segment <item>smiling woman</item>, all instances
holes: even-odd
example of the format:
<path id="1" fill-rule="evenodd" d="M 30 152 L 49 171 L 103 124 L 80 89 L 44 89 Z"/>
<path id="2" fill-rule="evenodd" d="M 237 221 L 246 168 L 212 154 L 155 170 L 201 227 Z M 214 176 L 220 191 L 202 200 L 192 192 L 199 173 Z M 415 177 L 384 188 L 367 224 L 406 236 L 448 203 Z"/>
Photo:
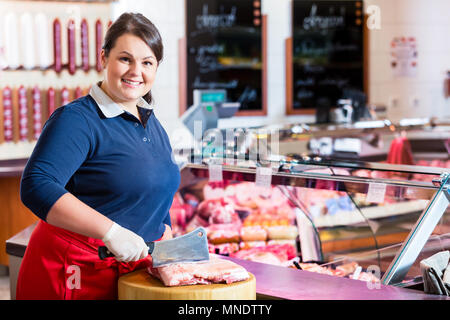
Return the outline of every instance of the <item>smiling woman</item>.
<path id="1" fill-rule="evenodd" d="M 158 61 L 150 47 L 138 37 L 128 33 L 120 36 L 116 41 L 114 48 L 108 52 L 102 50 L 101 57 L 102 65 L 105 71 L 105 79 L 102 83 L 101 87 L 114 101 L 119 103 L 129 112 L 133 114 L 138 118 L 136 106 L 139 99 L 144 96 L 148 95 L 148 98 L 151 102 L 151 95 L 150 90 L 155 79 Z"/>
<path id="2" fill-rule="evenodd" d="M 150 105 L 152 102 L 152 97 L 150 89 L 153 82 L 156 70 L 163 58 L 163 49 L 162 40 L 159 32 L 153 23 L 140 14 L 125 13 L 119 17 L 115 24 L 111 25 L 105 38 L 102 53 L 102 59 L 103 67 L 105 67 L 106 60 L 110 57 L 110 54 L 116 54 L 116 59 L 120 59 L 124 63 L 132 64 L 141 63 L 145 64 L 147 73 L 153 75 L 152 80 L 147 92 L 142 96 Z M 136 52 L 128 52 L 127 49 L 133 47 L 128 45 L 136 43 Z M 118 46 L 116 43 L 120 38 L 122 43 Z M 126 39 L 121 39 L 122 34 L 126 36 Z"/>
<path id="3" fill-rule="evenodd" d="M 121 274 L 147 267 L 151 260 L 146 242 L 172 238 L 169 209 L 180 181 L 178 166 L 172 161 L 172 151 L 167 134 L 153 113 L 151 90 L 163 53 L 161 36 L 155 26 L 141 14 L 124 13 L 108 29 L 101 54 L 101 63 L 104 70 L 104 80 L 93 86 L 89 94 L 55 110 L 45 125 L 34 150 L 24 170 L 21 185 L 21 198 L 24 204 L 41 219 L 31 237 L 19 271 L 16 299 L 117 299 L 117 280 Z M 98 246 L 105 246 L 116 256 L 103 261 L 98 257 Z"/>

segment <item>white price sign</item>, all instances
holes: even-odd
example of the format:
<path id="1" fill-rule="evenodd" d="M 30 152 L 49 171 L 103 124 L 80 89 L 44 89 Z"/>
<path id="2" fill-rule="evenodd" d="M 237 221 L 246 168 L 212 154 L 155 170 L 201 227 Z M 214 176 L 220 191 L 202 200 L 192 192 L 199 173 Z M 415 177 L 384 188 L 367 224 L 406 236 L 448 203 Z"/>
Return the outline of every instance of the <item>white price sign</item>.
<path id="1" fill-rule="evenodd" d="M 209 171 L 209 180 L 210 182 L 223 181 L 223 174 L 222 165 L 216 164 L 210 164 L 208 165 Z"/>
<path id="2" fill-rule="evenodd" d="M 379 203 L 383 203 L 384 201 L 386 190 L 386 184 L 376 183 L 370 183 L 369 186 L 368 192 L 366 196 L 366 202 Z"/>
<path id="3" fill-rule="evenodd" d="M 255 184 L 256 186 L 270 188 L 271 186 L 272 172 L 272 168 L 268 167 L 257 167 L 256 172 L 256 177 Z"/>

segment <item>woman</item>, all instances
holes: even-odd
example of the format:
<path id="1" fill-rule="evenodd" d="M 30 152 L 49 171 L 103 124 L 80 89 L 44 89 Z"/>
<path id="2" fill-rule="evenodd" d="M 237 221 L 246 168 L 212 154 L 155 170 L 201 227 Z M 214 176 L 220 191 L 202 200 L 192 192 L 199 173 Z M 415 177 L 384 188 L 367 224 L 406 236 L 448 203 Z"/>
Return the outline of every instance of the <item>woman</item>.
<path id="1" fill-rule="evenodd" d="M 104 80 L 93 86 L 89 94 L 57 109 L 45 124 L 41 135 L 24 171 L 21 183 L 21 200 L 40 220 L 31 237 L 20 268 L 16 295 L 16 299 L 117 299 L 117 280 L 120 275 L 149 265 L 148 247 L 144 242 L 172 238 L 169 210 L 174 194 L 179 186 L 180 178 L 178 167 L 172 160 L 168 136 L 156 118 L 150 106 L 152 99 L 150 90 L 155 79 L 157 68 L 163 57 L 163 49 L 161 37 L 155 26 L 141 14 L 124 13 L 107 30 L 101 57 L 104 73 Z M 99 260 L 97 250 L 100 245 L 105 245 L 116 257 Z"/>

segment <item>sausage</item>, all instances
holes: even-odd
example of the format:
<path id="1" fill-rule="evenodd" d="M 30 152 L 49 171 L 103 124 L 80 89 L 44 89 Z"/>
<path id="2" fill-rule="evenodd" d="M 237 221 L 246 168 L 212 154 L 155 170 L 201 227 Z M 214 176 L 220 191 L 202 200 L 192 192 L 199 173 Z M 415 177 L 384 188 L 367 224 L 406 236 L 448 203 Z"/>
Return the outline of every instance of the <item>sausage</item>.
<path id="1" fill-rule="evenodd" d="M 69 91 L 65 86 L 61 91 L 61 105 L 63 106 L 69 103 L 70 102 L 69 95 Z"/>
<path id="2" fill-rule="evenodd" d="M 18 90 L 19 102 L 19 140 L 22 141 L 27 141 L 28 139 L 28 114 L 27 95 L 27 91 L 25 87 L 24 86 L 20 86 Z"/>
<path id="3" fill-rule="evenodd" d="M 82 70 L 86 72 L 90 71 L 89 70 L 89 37 L 87 20 L 83 19 L 81 23 L 80 29 L 81 39 L 81 44 Z"/>
<path id="4" fill-rule="evenodd" d="M 83 96 L 83 92 L 81 88 L 79 86 L 77 87 L 76 87 L 74 96 L 76 96 L 73 98 L 77 99 Z"/>
<path id="5" fill-rule="evenodd" d="M 61 72 L 62 68 L 61 44 L 61 25 L 59 19 L 55 19 L 53 23 L 53 33 L 54 61 L 54 68 L 57 73 Z"/>
<path id="6" fill-rule="evenodd" d="M 9 87 L 5 87 L 3 90 L 3 103 L 4 111 L 3 109 L 4 115 L 4 136 L 5 142 L 11 142 L 13 139 L 13 120 L 12 99 L 12 91 Z"/>
<path id="7" fill-rule="evenodd" d="M 56 98 L 55 94 L 55 90 L 51 87 L 50 87 L 47 92 L 47 98 L 48 112 L 48 116 L 49 118 L 54 111 L 55 111 L 56 107 L 56 102 L 55 98 Z"/>
<path id="8" fill-rule="evenodd" d="M 44 70 L 48 68 L 51 64 L 51 54 L 48 42 L 49 41 L 48 36 L 47 20 L 46 16 L 42 13 L 38 13 L 35 18 L 35 23 L 36 31 L 35 31 L 37 39 L 36 43 L 39 60 L 38 66 L 39 64 L 40 69 Z"/>
<path id="9" fill-rule="evenodd" d="M 68 49 L 68 66 L 69 72 L 72 76 L 74 74 L 76 70 L 76 66 L 75 37 L 75 23 L 73 19 L 70 19 L 68 23 L 67 29 Z"/>
<path id="10" fill-rule="evenodd" d="M 101 57 L 103 30 L 102 29 L 102 23 L 99 18 L 96 22 L 95 26 L 96 38 L 96 70 L 99 72 L 103 71 L 102 70 Z"/>
<path id="11" fill-rule="evenodd" d="M 36 85 L 32 90 L 33 119 L 34 139 L 38 139 L 41 132 L 42 127 L 41 116 L 41 95 L 40 90 Z"/>

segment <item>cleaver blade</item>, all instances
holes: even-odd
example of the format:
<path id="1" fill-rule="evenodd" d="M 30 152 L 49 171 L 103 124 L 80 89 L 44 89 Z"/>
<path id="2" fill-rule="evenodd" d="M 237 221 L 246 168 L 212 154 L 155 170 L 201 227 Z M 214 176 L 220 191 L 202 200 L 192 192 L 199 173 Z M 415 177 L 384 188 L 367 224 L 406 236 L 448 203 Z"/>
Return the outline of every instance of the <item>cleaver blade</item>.
<path id="1" fill-rule="evenodd" d="M 202 227 L 200 227 L 186 234 L 172 239 L 152 242 L 147 242 L 149 249 L 149 253 L 152 257 L 153 267 L 159 267 L 170 264 L 204 261 L 208 261 L 210 257 L 209 254 L 206 230 Z M 98 252 L 101 259 L 114 256 L 105 246 L 99 248 Z"/>

